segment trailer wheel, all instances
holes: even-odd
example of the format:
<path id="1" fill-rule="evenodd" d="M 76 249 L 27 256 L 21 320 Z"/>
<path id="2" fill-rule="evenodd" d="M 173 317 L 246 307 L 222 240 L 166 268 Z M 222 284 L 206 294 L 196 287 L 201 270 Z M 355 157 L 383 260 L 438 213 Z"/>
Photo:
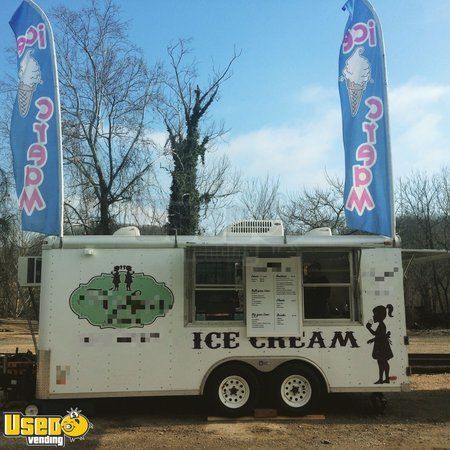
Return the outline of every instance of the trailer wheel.
<path id="1" fill-rule="evenodd" d="M 27 416 L 37 416 L 39 413 L 39 409 L 38 405 L 31 403 L 32 404 L 28 404 L 24 409 L 24 414 Z"/>
<path id="2" fill-rule="evenodd" d="M 215 370 L 208 379 L 205 389 L 206 400 L 213 411 L 219 415 L 223 416 L 236 417 L 253 413 L 259 397 L 259 382 L 252 370 L 241 364 L 228 364 Z"/>
<path id="3" fill-rule="evenodd" d="M 311 411 L 320 401 L 323 395 L 322 383 L 314 371 L 308 367 L 300 364 L 289 364 L 279 368 L 275 373 L 275 396 L 277 403 L 278 409 L 289 415 L 303 415 Z"/>

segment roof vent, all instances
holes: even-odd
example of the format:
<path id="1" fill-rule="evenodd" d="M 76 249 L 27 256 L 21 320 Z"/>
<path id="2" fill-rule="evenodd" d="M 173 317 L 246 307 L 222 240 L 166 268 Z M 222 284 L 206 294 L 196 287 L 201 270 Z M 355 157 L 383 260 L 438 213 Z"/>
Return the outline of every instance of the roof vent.
<path id="1" fill-rule="evenodd" d="M 235 223 L 226 227 L 220 234 L 222 236 L 226 235 L 245 236 L 257 235 L 258 236 L 284 236 L 284 228 L 283 223 L 279 220 L 242 220 Z"/>
<path id="2" fill-rule="evenodd" d="M 135 237 L 140 236 L 140 232 L 138 228 L 135 226 L 129 226 L 125 227 L 122 227 L 113 233 L 114 236 L 126 236 Z"/>
<path id="3" fill-rule="evenodd" d="M 332 236 L 332 233 L 331 228 L 327 227 L 323 227 L 319 228 L 316 228 L 309 231 L 304 234 L 306 236 L 321 236 L 323 237 L 328 236 Z"/>

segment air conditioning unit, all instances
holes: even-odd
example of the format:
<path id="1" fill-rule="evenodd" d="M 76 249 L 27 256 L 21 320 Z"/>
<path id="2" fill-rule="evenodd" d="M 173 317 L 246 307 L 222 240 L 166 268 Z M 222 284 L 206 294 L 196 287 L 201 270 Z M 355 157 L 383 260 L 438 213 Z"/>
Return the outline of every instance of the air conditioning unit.
<path id="1" fill-rule="evenodd" d="M 33 287 L 40 286 L 41 282 L 41 274 L 42 258 L 39 256 L 24 256 L 18 258 L 18 281 L 20 286 L 25 287 Z"/>
<path id="2" fill-rule="evenodd" d="M 220 234 L 222 236 L 231 236 L 229 235 L 238 236 L 284 236 L 284 227 L 281 220 L 241 220 L 226 227 Z"/>

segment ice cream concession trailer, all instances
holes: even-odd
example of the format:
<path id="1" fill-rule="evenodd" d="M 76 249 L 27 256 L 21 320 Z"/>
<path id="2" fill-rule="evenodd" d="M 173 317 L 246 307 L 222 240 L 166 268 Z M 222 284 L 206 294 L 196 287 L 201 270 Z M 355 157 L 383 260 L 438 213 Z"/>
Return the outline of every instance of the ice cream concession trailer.
<path id="1" fill-rule="evenodd" d="M 40 399 L 68 399 L 135 396 L 204 395 L 215 413 L 234 416 L 247 414 L 261 401 L 272 404 L 287 414 L 303 414 L 317 406 L 326 392 L 370 392 L 403 391 L 408 389 L 407 367 L 408 363 L 401 252 L 395 241 L 381 236 L 359 235 L 333 236 L 328 228 L 314 230 L 301 236 L 285 236 L 281 220 L 241 221 L 229 226 L 219 236 L 141 236 L 135 227 L 120 229 L 114 236 L 71 236 L 48 238 L 43 245 L 36 397 Z"/>

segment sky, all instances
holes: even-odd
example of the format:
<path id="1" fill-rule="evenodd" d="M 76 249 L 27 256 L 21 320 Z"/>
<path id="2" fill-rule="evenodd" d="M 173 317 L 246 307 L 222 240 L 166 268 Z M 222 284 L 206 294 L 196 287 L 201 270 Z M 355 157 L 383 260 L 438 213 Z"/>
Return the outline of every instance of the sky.
<path id="1" fill-rule="evenodd" d="M 220 99 L 211 109 L 211 116 L 230 130 L 223 142 L 218 143 L 214 156 L 228 154 L 234 166 L 248 177 L 279 177 L 282 191 L 289 192 L 324 183 L 324 170 L 331 175 L 344 176 L 344 156 L 338 88 L 338 53 L 348 15 L 341 10 L 344 0 L 128 0 L 120 2 L 123 18 L 130 22 L 129 39 L 142 48 L 149 64 L 166 60 L 166 46 L 178 38 L 192 38 L 191 45 L 201 73 L 208 74 L 212 66 L 224 66 L 233 53 L 234 48 L 242 52 L 233 68 L 233 77 L 223 85 Z M 383 27 L 386 50 L 394 178 L 406 176 L 417 170 L 434 172 L 450 162 L 450 0 L 372 0 Z M 4 50 L 15 43 L 8 22 L 20 0 L 3 0 L 0 15 L 1 71 L 9 71 Z M 59 3 L 76 8 L 82 1 L 36 0 L 46 12 Z"/>

